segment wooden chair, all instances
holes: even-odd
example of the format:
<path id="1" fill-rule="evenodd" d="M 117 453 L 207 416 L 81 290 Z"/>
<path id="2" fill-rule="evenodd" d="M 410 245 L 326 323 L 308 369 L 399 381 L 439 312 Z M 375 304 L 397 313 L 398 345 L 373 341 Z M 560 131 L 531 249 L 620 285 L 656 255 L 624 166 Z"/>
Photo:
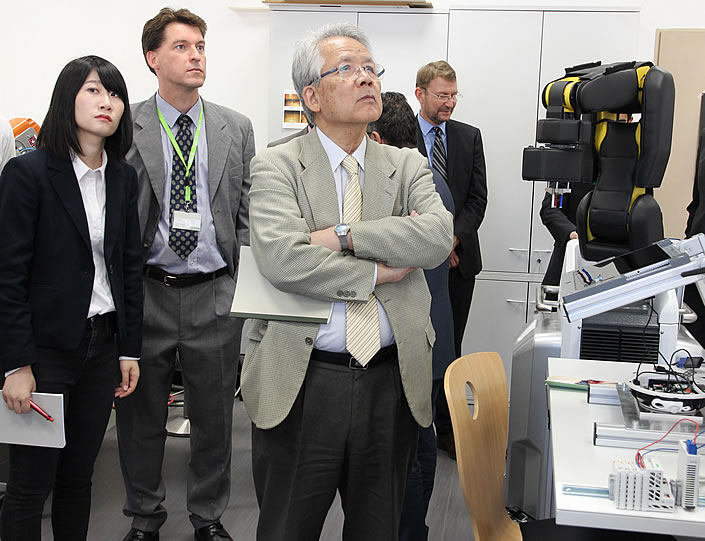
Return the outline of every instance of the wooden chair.
<path id="1" fill-rule="evenodd" d="M 674 540 L 672 536 L 556 525 L 554 519 L 535 521 L 520 524 L 511 520 L 506 512 L 504 504 L 503 481 L 508 428 L 508 396 L 506 378 L 502 361 L 498 353 L 473 353 L 459 358 L 450 365 L 445 374 L 445 391 L 452 420 L 457 456 L 457 465 L 461 489 L 472 521 L 475 541 L 552 541 L 556 540 L 583 541 L 639 541 Z M 474 400 L 472 415 L 467 402 L 466 384 L 470 386 Z"/>

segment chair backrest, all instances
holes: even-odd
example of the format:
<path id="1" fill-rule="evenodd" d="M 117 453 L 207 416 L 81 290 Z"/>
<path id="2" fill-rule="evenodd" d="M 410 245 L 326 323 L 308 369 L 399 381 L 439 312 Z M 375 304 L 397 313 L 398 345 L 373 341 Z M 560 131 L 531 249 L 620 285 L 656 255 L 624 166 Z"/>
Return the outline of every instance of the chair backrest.
<path id="1" fill-rule="evenodd" d="M 501 358 L 497 352 L 471 354 L 459 358 L 450 365 L 445 374 L 445 390 L 452 421 L 456 448 L 458 473 L 461 487 L 472 522 L 475 541 L 520 541 L 522 537 L 519 525 L 508 517 L 504 504 L 503 480 L 508 428 L 508 397 L 506 377 Z M 470 386 L 474 400 L 473 415 L 469 409 L 467 399 L 466 384 Z"/>

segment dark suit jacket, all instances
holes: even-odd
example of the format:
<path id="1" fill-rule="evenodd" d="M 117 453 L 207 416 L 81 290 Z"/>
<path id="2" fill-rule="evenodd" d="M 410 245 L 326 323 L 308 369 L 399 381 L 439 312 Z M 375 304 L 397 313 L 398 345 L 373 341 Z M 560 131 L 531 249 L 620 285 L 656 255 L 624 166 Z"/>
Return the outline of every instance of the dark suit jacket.
<path id="1" fill-rule="evenodd" d="M 9 161 L 0 177 L 0 226 L 3 236 L 0 249 L 0 379 L 6 371 L 36 362 L 36 347 L 71 350 L 79 346 L 85 331 L 95 272 L 87 220 L 78 183 L 70 160 L 55 157 L 40 149 Z M 105 261 L 117 314 L 119 355 L 140 357 L 142 318 L 142 264 L 137 207 L 137 179 L 134 169 L 125 163 L 109 160 L 106 171 Z"/>
<path id="2" fill-rule="evenodd" d="M 540 214 L 542 222 L 549 231 L 554 240 L 554 248 L 542 284 L 547 285 L 559 285 L 561 276 L 565 251 L 571 232 L 576 231 L 576 212 L 579 204 L 583 197 L 593 189 L 592 183 L 576 183 L 571 184 L 571 193 L 564 195 L 562 208 L 551 208 L 552 195 L 547 192 L 543 198 Z"/>
<path id="3" fill-rule="evenodd" d="M 470 278 L 482 271 L 482 266 L 478 230 L 484 218 L 487 204 L 487 190 L 485 161 L 481 134 L 478 128 L 458 121 L 448 120 L 446 130 L 447 144 L 448 182 L 455 205 L 454 234 L 459 238 L 459 246 L 455 249 L 459 259 L 459 268 L 463 278 Z M 417 137 L 418 149 L 425 157 L 427 154 L 420 127 L 417 121 Z"/>
<path id="4" fill-rule="evenodd" d="M 450 258 L 449 257 L 438 266 L 432 269 L 424 270 L 424 273 L 431 297 L 431 319 L 436 336 L 436 340 L 433 347 L 432 360 L 432 372 L 434 380 L 442 379 L 447 368 L 456 357 L 455 352 L 454 339 L 453 318 L 448 279 Z M 434 168 L 433 173 L 433 181 L 437 191 L 446 209 L 453 214 L 455 209 L 450 189 L 438 172 Z"/>

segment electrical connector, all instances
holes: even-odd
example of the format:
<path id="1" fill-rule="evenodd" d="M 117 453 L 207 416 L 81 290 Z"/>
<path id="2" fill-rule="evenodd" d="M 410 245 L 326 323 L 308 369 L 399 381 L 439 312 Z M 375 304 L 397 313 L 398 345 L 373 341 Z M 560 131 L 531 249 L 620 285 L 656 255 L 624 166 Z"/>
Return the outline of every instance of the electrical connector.
<path id="1" fill-rule="evenodd" d="M 685 447 L 688 454 L 692 455 L 696 455 L 698 454 L 697 445 L 691 440 L 687 439 L 686 441 L 685 439 Z"/>

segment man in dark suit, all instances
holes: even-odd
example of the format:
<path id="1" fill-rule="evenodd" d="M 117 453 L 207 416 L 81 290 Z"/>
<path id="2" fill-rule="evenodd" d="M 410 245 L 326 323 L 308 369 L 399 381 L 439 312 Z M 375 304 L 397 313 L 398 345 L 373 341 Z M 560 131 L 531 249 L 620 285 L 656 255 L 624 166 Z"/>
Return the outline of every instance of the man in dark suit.
<path id="1" fill-rule="evenodd" d="M 423 66 L 417 72 L 415 94 L 420 106 L 417 137 L 418 149 L 428 159 L 432 169 L 436 170 L 447 183 L 452 194 L 455 208 L 453 250 L 450 256 L 449 287 L 453 314 L 455 350 L 456 357 L 461 356 L 462 341 L 469 314 L 476 277 L 482 268 L 478 230 L 484 217 L 487 203 L 487 191 L 484 152 L 480 130 L 473 126 L 449 119 L 459 98 L 455 71 L 446 61 L 436 61 Z M 454 445 L 452 441 L 452 431 L 445 396 L 441 393 L 435 420 L 439 446 L 446 449 L 454 457 Z"/>
<path id="2" fill-rule="evenodd" d="M 254 138 L 250 120 L 237 112 L 201 99 L 198 93 L 206 75 L 205 21 L 189 11 L 165 8 L 145 25 L 142 38 L 143 51 L 149 68 L 156 74 L 159 85 L 158 94 L 132 107 L 135 126 L 134 143 L 127 157 L 138 173 L 140 222 L 143 236 L 145 265 L 145 314 L 141 389 L 119 408 L 117 420 L 121 463 L 126 490 L 124 513 L 132 519 L 132 527 L 125 540 L 158 539 L 158 530 L 166 519 L 165 489 L 161 474 L 166 433 L 167 401 L 178 354 L 191 423 L 189 472 L 187 504 L 197 541 L 232 539 L 219 522 L 230 497 L 231 425 L 242 321 L 229 316 L 235 285 L 239 247 L 249 243 L 248 193 L 250 184 L 249 164 L 254 152 Z"/>

